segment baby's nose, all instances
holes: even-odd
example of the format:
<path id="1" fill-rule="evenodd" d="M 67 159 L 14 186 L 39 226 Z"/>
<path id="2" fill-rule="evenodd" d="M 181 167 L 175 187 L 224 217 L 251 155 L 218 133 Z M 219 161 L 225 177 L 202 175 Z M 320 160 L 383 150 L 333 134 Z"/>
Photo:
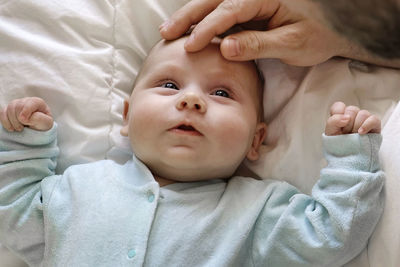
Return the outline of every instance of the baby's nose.
<path id="1" fill-rule="evenodd" d="M 178 101 L 176 107 L 178 110 L 182 110 L 186 108 L 189 109 L 197 110 L 198 112 L 202 113 L 206 112 L 206 102 L 197 94 L 193 92 L 187 92 L 182 95 L 182 96 Z"/>

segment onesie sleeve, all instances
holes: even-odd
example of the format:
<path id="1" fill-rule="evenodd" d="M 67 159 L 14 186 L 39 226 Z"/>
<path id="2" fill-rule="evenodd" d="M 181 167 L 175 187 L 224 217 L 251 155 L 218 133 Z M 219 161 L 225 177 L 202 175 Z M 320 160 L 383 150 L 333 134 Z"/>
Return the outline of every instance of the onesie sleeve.
<path id="1" fill-rule="evenodd" d="M 43 186 L 42 179 L 54 175 L 56 164 L 56 158 L 59 152 L 56 143 L 56 123 L 53 128 L 46 132 L 33 130 L 26 127 L 22 132 L 8 132 L 0 125 L 0 242 L 9 248 L 27 262 L 31 265 L 39 266 L 42 260 L 44 251 L 44 242 L 43 197 Z M 47 183 L 49 189 L 44 189 L 51 191 L 52 183 Z"/>
<path id="2" fill-rule="evenodd" d="M 384 173 L 380 170 L 378 155 L 381 139 L 381 134 L 369 134 L 365 135 L 350 134 L 337 136 L 323 136 L 324 152 L 328 165 L 320 171 L 320 180 L 313 187 L 311 196 L 299 193 L 297 189 L 285 183 L 278 184 L 266 203 L 255 228 L 255 234 L 253 248 L 255 266 L 341 266 L 359 254 L 366 245 L 382 213 L 384 202 L 383 197 Z"/>

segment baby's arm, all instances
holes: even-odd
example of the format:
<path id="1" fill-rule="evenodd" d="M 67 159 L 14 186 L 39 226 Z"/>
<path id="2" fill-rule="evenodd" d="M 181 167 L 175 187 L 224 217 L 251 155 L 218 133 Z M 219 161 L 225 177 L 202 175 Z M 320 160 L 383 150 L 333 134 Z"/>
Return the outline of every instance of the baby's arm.
<path id="1" fill-rule="evenodd" d="M 384 174 L 379 168 L 378 154 L 381 138 L 379 134 L 381 128 L 379 119 L 365 111 L 360 111 L 357 107 L 351 106 L 347 107 L 342 103 L 338 102 L 332 106 L 331 115 L 327 122 L 326 131 L 323 137 L 323 142 L 328 165 L 321 170 L 320 179 L 313 188 L 311 196 L 299 193 L 295 188 L 285 184 L 281 184 L 274 190 L 274 194 L 267 201 L 257 229 L 263 229 L 255 235 L 255 251 L 264 256 L 254 265 L 281 266 L 341 266 L 361 252 L 376 225 L 383 210 L 383 194 Z M 365 134 L 353 134 L 359 132 Z"/>
<path id="2" fill-rule="evenodd" d="M 56 145 L 56 128 L 53 123 L 49 108 L 41 98 L 25 98 L 12 101 L 6 108 L 0 111 L 0 121 L 3 127 L 0 126 L 0 239 L 2 243 L 18 254 L 27 262 L 34 266 L 39 266 L 42 262 L 44 251 L 44 228 L 45 214 L 43 214 L 43 208 L 56 180 L 52 179 L 43 180 L 43 178 L 53 175 L 56 165 L 56 158 L 58 154 L 58 149 Z"/>

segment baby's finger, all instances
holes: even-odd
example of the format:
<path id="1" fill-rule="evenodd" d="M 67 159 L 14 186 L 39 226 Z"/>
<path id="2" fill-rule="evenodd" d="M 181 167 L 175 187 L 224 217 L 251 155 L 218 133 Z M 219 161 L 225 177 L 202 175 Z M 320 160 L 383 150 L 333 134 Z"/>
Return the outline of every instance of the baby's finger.
<path id="1" fill-rule="evenodd" d="M 4 109 L 0 110 L 0 121 L 2 125 L 6 130 L 10 131 L 14 131 L 14 129 L 11 124 L 9 120 L 8 119 L 7 115 L 7 111 L 5 107 Z"/>
<path id="2" fill-rule="evenodd" d="M 52 128 L 53 124 L 53 120 L 52 116 L 46 114 L 41 112 L 36 112 L 31 115 L 29 123 L 30 128 L 41 131 L 46 131 Z"/>
<path id="3" fill-rule="evenodd" d="M 342 130 L 344 134 L 350 133 L 353 132 L 353 128 L 355 119 L 358 112 L 359 112 L 359 108 L 355 106 L 350 106 L 346 107 L 344 114 L 350 116 L 350 119 L 347 125 Z"/>
<path id="4" fill-rule="evenodd" d="M 336 102 L 331 106 L 330 110 L 330 114 L 331 116 L 335 114 L 344 114 L 346 106 L 343 102 L 337 101 L 339 102 Z"/>
<path id="5" fill-rule="evenodd" d="M 18 119 L 18 115 L 23 106 L 23 100 L 19 99 L 11 102 L 7 107 L 6 114 L 9 121 L 14 129 L 14 130 L 18 131 L 22 131 L 24 127 L 24 126 Z"/>
<path id="6" fill-rule="evenodd" d="M 342 128 L 348 124 L 350 119 L 350 117 L 349 115 L 339 114 L 335 114 L 328 118 L 325 130 L 325 134 L 329 136 L 330 135 L 338 135 L 343 133 L 342 130 Z"/>
<path id="7" fill-rule="evenodd" d="M 352 132 L 355 133 L 359 132 L 359 129 L 366 119 L 371 116 L 370 112 L 366 110 L 360 110 L 357 114 L 355 119 L 353 127 Z"/>
<path id="8" fill-rule="evenodd" d="M 45 114 L 50 115 L 50 110 L 48 106 L 43 99 L 36 97 L 32 97 L 26 100 L 24 104 L 24 105 L 20 112 L 18 116 L 18 120 L 26 125 L 32 125 L 32 123 L 30 120 L 32 115 L 36 112 L 40 112 Z"/>
<path id="9" fill-rule="evenodd" d="M 375 115 L 371 115 L 373 116 L 370 116 L 366 119 L 358 130 L 359 135 L 360 134 L 373 133 L 380 133 L 381 131 L 381 120 L 377 117 Z"/>

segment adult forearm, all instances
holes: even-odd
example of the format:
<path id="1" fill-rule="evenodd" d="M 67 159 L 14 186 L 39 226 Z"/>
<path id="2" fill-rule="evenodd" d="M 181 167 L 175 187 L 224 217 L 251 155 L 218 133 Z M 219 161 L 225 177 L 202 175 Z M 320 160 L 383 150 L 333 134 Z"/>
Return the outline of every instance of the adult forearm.
<path id="1" fill-rule="evenodd" d="M 339 56 L 349 58 L 361 61 L 367 63 L 385 67 L 398 68 L 400 68 L 400 59 L 383 58 L 373 54 L 360 46 L 356 44 L 352 43 L 349 42 L 344 50 L 337 55 Z"/>

